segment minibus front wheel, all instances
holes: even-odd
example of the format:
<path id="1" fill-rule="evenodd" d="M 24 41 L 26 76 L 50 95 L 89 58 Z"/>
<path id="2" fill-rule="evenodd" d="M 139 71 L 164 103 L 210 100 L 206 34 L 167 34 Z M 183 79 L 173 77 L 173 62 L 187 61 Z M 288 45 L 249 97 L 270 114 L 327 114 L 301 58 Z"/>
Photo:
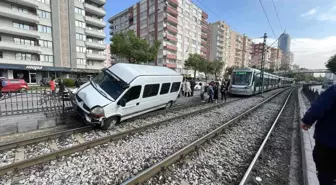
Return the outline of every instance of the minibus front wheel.
<path id="1" fill-rule="evenodd" d="M 170 101 L 166 104 L 165 109 L 167 110 L 171 108 L 173 103 L 174 102 Z"/>
<path id="2" fill-rule="evenodd" d="M 120 120 L 120 118 L 116 116 L 115 116 L 108 118 L 104 120 L 102 126 L 100 127 L 104 130 L 108 130 L 108 129 L 113 127 L 118 124 L 119 124 Z"/>

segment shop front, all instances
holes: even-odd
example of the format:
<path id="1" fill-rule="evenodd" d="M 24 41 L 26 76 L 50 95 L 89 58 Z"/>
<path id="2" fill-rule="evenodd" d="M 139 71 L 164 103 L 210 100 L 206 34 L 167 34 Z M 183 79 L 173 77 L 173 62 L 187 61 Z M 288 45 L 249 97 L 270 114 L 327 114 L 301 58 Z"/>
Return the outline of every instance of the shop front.
<path id="1" fill-rule="evenodd" d="M 90 78 L 94 76 L 100 72 L 100 70 L 88 69 L 69 68 L 63 67 L 38 66 L 32 65 L 25 65 L 5 64 L 0 64 L 0 77 L 5 77 L 9 79 L 24 79 L 27 83 L 32 84 L 39 84 L 42 78 L 46 77 L 65 78 L 74 78 L 74 79 L 80 76 L 84 77 L 88 77 Z"/>

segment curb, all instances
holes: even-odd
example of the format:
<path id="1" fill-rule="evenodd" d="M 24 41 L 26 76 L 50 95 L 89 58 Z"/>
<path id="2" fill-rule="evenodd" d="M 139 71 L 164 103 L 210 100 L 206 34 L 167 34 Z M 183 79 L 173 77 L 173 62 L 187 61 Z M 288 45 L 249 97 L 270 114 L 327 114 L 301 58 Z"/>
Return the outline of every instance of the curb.
<path id="1" fill-rule="evenodd" d="M 311 137 L 310 135 L 312 131 L 304 131 L 300 128 L 301 142 L 302 162 L 303 179 L 304 185 L 319 185 L 319 180 L 318 182 L 315 166 L 315 164 L 313 160 L 312 153 L 315 143 L 311 143 Z M 298 96 L 300 111 L 300 118 L 302 118 L 308 108 L 306 107 L 303 96 L 302 89 L 301 87 L 298 92 Z"/>

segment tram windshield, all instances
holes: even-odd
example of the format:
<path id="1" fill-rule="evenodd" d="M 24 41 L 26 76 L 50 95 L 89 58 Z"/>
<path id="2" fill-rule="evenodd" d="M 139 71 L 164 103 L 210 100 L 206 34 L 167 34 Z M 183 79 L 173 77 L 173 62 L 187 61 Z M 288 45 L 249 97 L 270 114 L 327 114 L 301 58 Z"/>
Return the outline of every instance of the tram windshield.
<path id="1" fill-rule="evenodd" d="M 252 72 L 233 72 L 232 81 L 232 85 L 249 85 L 251 80 Z"/>

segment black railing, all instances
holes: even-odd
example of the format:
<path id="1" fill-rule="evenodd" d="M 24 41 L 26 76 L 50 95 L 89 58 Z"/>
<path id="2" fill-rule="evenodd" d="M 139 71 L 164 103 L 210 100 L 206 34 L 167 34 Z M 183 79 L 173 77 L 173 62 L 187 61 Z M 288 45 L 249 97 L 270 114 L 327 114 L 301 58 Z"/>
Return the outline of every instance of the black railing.
<path id="1" fill-rule="evenodd" d="M 62 93 L 55 93 L 53 96 L 49 88 L 33 87 L 26 91 L 16 92 L 2 92 L 2 96 L 0 99 L 0 117 L 8 116 L 12 116 L 24 114 L 39 113 L 44 113 L 45 116 L 62 115 L 72 111 L 72 106 L 69 100 L 68 92 Z"/>
<path id="2" fill-rule="evenodd" d="M 308 84 L 310 85 L 306 84 L 308 85 L 303 85 L 302 90 L 302 91 L 307 98 L 310 102 L 311 103 L 318 98 L 320 94 L 318 90 L 312 88 L 310 87 L 314 85 Z"/>

